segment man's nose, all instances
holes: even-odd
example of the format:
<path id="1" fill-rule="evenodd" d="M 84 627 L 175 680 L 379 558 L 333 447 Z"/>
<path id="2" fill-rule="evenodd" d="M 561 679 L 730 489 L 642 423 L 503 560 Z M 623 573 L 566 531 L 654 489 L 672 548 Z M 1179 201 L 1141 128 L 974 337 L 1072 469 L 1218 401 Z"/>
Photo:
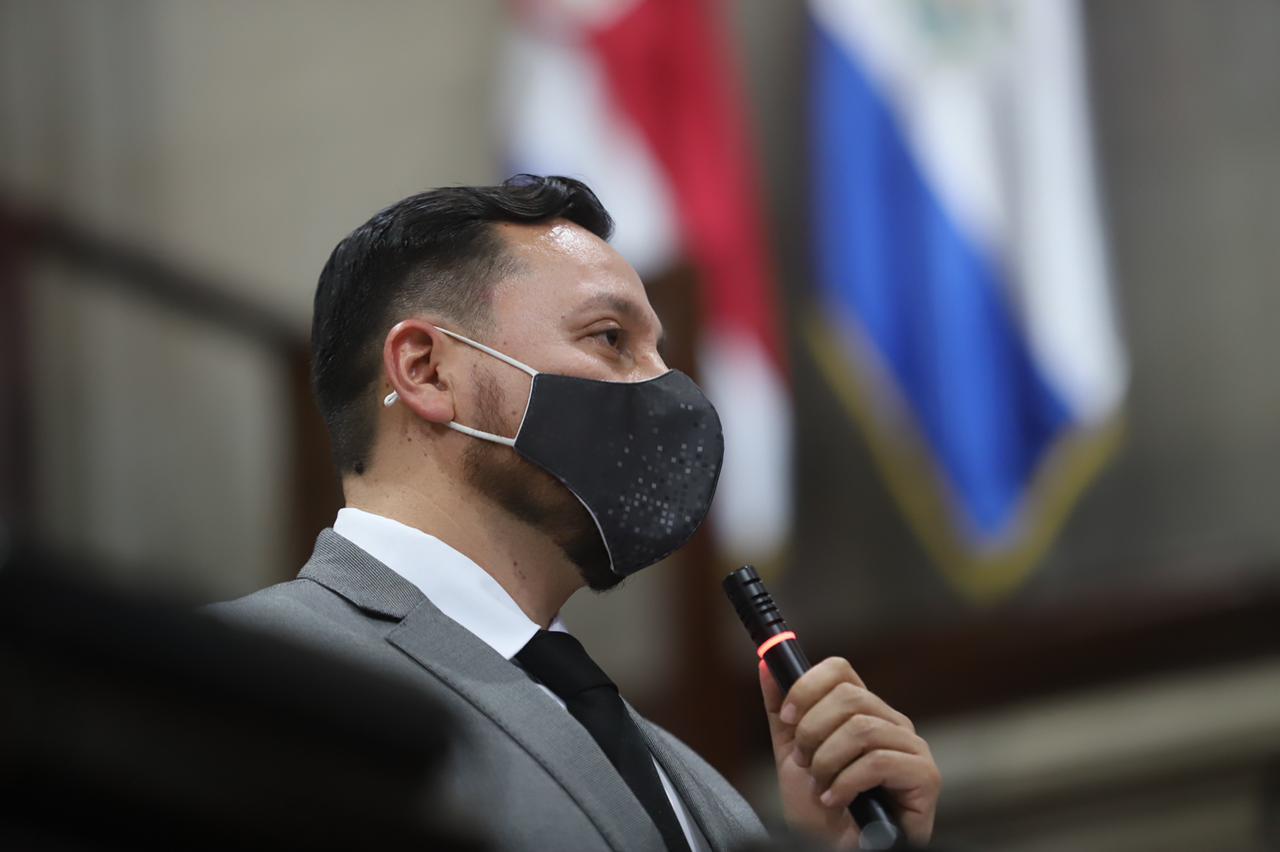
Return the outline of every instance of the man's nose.
<path id="1" fill-rule="evenodd" d="M 644 357 L 637 360 L 635 381 L 644 381 L 652 379 L 664 374 L 670 370 L 658 351 L 654 350 Z"/>

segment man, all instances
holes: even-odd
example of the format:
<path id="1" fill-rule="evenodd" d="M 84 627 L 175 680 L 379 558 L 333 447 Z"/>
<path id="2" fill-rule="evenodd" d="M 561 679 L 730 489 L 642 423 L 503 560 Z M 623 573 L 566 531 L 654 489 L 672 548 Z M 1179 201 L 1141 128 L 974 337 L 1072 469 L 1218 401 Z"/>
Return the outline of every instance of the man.
<path id="1" fill-rule="evenodd" d="M 442 802 L 482 820 L 502 849 L 724 849 L 764 837 L 758 818 L 724 780 L 684 745 L 631 711 L 556 618 L 567 599 L 584 585 L 602 591 L 682 545 L 705 516 L 719 471 L 722 442 L 714 410 L 691 381 L 662 363 L 660 325 L 636 273 L 607 243 L 613 223 L 590 189 L 573 179 L 522 176 L 497 187 L 448 187 L 410 197 L 377 214 L 336 246 L 316 291 L 312 346 L 315 393 L 330 433 L 347 503 L 297 579 L 220 607 L 220 612 L 401 673 L 449 706 L 464 729 Z M 763 667 L 760 674 L 786 816 L 791 825 L 841 845 L 856 846 L 857 833 L 846 808 L 857 793 L 878 785 L 890 791 L 909 838 L 922 844 L 931 833 L 940 777 L 927 748 L 907 719 L 868 691 L 846 661 L 833 657 L 812 668 L 784 698 Z"/>

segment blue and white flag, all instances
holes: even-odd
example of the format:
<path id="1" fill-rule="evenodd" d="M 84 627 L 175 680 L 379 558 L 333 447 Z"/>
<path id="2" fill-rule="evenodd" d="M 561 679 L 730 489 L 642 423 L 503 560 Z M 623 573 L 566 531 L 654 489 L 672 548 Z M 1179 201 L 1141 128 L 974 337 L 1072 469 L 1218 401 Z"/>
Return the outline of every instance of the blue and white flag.
<path id="1" fill-rule="evenodd" d="M 815 274 L 821 309 L 809 335 L 815 354 L 864 428 L 897 500 L 933 557 L 962 590 L 987 600 L 1012 589 L 1043 552 L 1077 496 L 1114 446 L 1128 370 L 1114 320 L 1093 170 L 1079 10 L 1074 0 L 810 0 L 814 27 L 811 116 Z"/>

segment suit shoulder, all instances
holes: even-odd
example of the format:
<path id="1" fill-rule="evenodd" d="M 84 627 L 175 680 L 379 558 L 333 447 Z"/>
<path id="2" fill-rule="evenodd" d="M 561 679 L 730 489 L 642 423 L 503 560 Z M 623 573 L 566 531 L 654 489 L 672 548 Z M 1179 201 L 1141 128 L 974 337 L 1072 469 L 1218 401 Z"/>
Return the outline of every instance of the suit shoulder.
<path id="1" fill-rule="evenodd" d="M 251 628 L 285 630 L 319 626 L 323 624 L 342 624 L 360 618 L 358 611 L 348 602 L 322 585 L 304 578 L 295 578 L 254 592 L 236 599 L 210 604 L 203 608 L 203 612 L 224 622 Z"/>
<path id="2" fill-rule="evenodd" d="M 211 603 L 202 607 L 202 611 L 215 617 L 237 620 L 275 609 L 289 608 L 310 598 L 318 591 L 326 591 L 316 584 L 300 578 L 295 579 L 270 586 L 235 599 Z"/>

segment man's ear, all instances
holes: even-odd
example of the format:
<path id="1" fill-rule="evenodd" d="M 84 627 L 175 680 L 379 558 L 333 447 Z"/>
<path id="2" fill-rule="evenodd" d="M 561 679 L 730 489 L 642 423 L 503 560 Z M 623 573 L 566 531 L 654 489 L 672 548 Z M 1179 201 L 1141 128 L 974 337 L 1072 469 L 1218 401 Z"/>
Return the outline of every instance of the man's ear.
<path id="1" fill-rule="evenodd" d="M 454 417 L 454 403 L 451 386 L 440 370 L 440 360 L 447 347 L 441 346 L 445 337 L 428 321 L 417 319 L 406 319 L 396 324 L 388 333 L 384 342 L 383 355 L 385 375 L 398 399 L 398 404 L 404 405 L 418 417 L 428 422 L 442 424 L 450 422 Z"/>

